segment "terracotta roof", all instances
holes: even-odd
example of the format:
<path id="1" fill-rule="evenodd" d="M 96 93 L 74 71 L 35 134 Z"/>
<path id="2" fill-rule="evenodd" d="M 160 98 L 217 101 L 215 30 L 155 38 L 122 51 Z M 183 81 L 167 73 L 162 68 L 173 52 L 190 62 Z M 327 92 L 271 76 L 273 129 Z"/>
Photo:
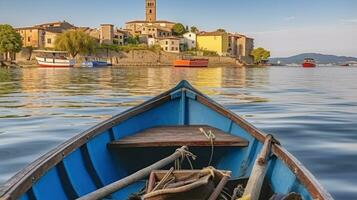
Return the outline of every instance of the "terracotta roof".
<path id="1" fill-rule="evenodd" d="M 51 22 L 42 24 L 34 25 L 37 26 L 43 26 L 55 24 L 61 24 L 65 23 L 70 25 L 74 27 L 75 26 L 65 21 L 57 21 L 55 22 Z"/>
<path id="2" fill-rule="evenodd" d="M 163 37 L 159 38 L 155 38 L 159 40 L 164 40 L 168 39 L 173 40 L 180 40 L 180 38 L 176 37 Z"/>
<path id="3" fill-rule="evenodd" d="M 57 33 L 61 33 L 65 31 L 64 29 L 54 28 L 48 28 L 44 29 L 46 32 Z"/>
<path id="4" fill-rule="evenodd" d="M 238 33 L 233 33 L 235 34 L 230 34 L 230 36 L 243 37 L 247 38 L 248 39 L 253 39 L 254 41 L 254 38 L 249 37 L 245 35 Z"/>
<path id="5" fill-rule="evenodd" d="M 152 24 L 159 23 L 164 23 L 177 24 L 174 22 L 172 22 L 164 20 L 159 20 L 151 22 L 143 20 L 133 20 L 135 21 L 130 21 L 126 22 L 126 24 L 139 23 L 154 23 Z"/>
<path id="6" fill-rule="evenodd" d="M 39 27 L 31 26 L 33 27 L 23 27 L 15 28 L 15 30 L 25 30 L 34 29 L 38 29 L 42 30 L 45 28 Z"/>
<path id="7" fill-rule="evenodd" d="M 168 32 L 169 32 L 173 31 L 169 28 L 163 27 L 156 25 L 146 25 L 148 26 L 143 26 L 143 28 L 156 28 L 156 29 Z"/>
<path id="8" fill-rule="evenodd" d="M 213 31 L 215 32 L 202 32 L 196 35 L 201 36 L 222 36 L 228 34 L 225 32 Z"/>

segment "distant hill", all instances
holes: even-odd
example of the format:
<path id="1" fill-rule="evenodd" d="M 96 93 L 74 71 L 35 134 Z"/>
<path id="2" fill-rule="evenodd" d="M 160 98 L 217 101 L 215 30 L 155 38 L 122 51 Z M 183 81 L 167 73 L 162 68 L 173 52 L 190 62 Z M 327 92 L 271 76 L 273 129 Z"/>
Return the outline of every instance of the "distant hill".
<path id="1" fill-rule="evenodd" d="M 280 60 L 281 64 L 287 64 L 300 63 L 306 58 L 312 58 L 316 60 L 318 64 L 341 64 L 352 61 L 357 62 L 357 58 L 353 57 L 340 56 L 332 55 L 327 55 L 315 53 L 303 53 L 305 54 L 301 54 L 289 57 L 283 58 L 271 58 L 270 61 L 272 63 L 276 63 Z"/>

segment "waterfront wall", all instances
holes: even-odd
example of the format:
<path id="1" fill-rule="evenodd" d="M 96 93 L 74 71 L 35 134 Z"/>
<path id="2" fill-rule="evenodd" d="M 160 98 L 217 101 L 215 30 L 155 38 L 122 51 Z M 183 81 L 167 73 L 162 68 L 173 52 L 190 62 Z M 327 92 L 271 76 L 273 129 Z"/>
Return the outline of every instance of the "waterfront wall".
<path id="1" fill-rule="evenodd" d="M 119 52 L 102 50 L 97 52 L 92 57 L 96 58 L 100 60 L 106 60 L 114 65 L 119 66 L 136 66 L 140 65 L 145 66 L 171 66 L 175 59 L 182 59 L 182 54 L 164 52 L 162 51 L 158 52 L 147 50 L 135 50 L 128 52 Z M 24 48 L 21 52 L 16 54 L 16 61 L 21 65 L 31 65 L 35 64 L 35 56 L 38 54 L 30 51 L 30 49 Z M 199 57 L 202 58 L 207 58 L 210 62 L 210 66 L 222 66 L 220 65 L 234 66 L 239 65 L 235 58 L 227 57 Z M 84 57 L 79 56 L 76 61 L 79 63 L 84 60 Z"/>

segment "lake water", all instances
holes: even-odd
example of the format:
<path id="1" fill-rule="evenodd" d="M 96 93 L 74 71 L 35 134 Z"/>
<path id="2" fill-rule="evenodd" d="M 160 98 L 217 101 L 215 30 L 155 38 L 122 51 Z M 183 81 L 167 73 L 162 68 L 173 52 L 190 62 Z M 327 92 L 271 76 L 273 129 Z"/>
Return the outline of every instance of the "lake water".
<path id="1" fill-rule="evenodd" d="M 0 69 L 0 183 L 4 182 L 28 164 L 58 145 L 99 122 L 140 103 L 174 86 L 182 79 L 187 79 L 196 87 L 217 101 L 246 119 L 265 132 L 274 134 L 288 150 L 298 158 L 338 200 L 357 199 L 357 68 L 332 67 L 311 69 L 278 67 L 264 68 L 217 68 L 202 69 L 146 68 L 62 69 Z"/>

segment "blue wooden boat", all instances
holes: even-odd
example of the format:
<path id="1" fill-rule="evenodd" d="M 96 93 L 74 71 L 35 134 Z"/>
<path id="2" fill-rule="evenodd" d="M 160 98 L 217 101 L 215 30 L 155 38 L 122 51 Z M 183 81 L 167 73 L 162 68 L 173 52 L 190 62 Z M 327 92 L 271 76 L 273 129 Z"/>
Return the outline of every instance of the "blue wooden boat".
<path id="1" fill-rule="evenodd" d="M 189 151 L 196 155 L 197 159 L 191 163 L 195 169 L 201 169 L 210 165 L 218 169 L 231 171 L 230 181 L 248 180 L 248 185 L 255 171 L 255 163 L 265 163 L 258 159 L 265 147 L 268 136 L 260 131 L 243 119 L 215 102 L 194 88 L 187 81 L 183 81 L 174 88 L 142 104 L 103 122 L 66 142 L 37 160 L 28 166 L 12 178 L 1 188 L 0 199 L 5 200 L 22 199 L 20 200 L 76 199 L 97 191 L 129 176 L 172 154 L 179 147 L 185 145 L 189 147 Z M 333 199 L 329 193 L 318 183 L 310 172 L 292 155 L 276 142 L 271 144 L 266 161 L 266 172 L 264 176 L 264 183 L 269 190 L 262 189 L 260 199 L 269 199 L 271 195 L 286 195 L 293 192 L 299 195 L 302 199 L 309 200 L 315 199 L 324 200 Z M 141 180 L 133 181 L 102 199 L 127 199 L 134 193 L 138 193 L 145 185 L 147 178 Z M 208 140 L 201 132 L 205 130 L 214 136 Z M 182 167 L 190 169 L 188 162 L 185 162 Z M 161 170 L 168 170 L 171 166 L 167 166 Z"/>
<path id="2" fill-rule="evenodd" d="M 82 62 L 81 65 L 83 67 L 87 67 L 91 68 L 96 67 L 104 67 L 112 65 L 105 61 L 84 61 L 86 62 Z"/>

